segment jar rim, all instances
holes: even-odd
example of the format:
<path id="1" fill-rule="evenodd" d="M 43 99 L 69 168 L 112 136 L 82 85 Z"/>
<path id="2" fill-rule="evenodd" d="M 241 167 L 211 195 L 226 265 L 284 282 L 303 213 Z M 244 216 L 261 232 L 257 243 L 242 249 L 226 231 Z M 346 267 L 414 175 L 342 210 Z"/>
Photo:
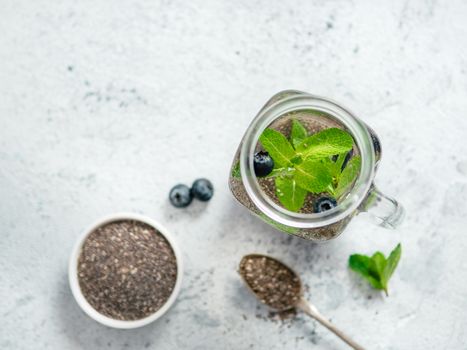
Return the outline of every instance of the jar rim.
<path id="1" fill-rule="evenodd" d="M 283 97 L 271 104 L 264 107 L 256 116 L 248 128 L 243 139 L 240 154 L 240 173 L 247 194 L 260 211 L 273 220 L 287 226 L 299 228 L 316 228 L 326 226 L 337 222 L 352 214 L 360 205 L 366 197 L 374 177 L 375 157 L 373 144 L 368 130 L 365 124 L 346 108 L 329 99 L 306 93 L 293 91 L 290 96 Z M 254 171 L 253 161 L 258 140 L 263 131 L 274 121 L 286 114 L 305 109 L 311 109 L 325 113 L 338 120 L 352 135 L 361 155 L 361 167 L 359 175 L 347 197 L 333 209 L 319 213 L 298 213 L 290 211 L 278 205 L 262 191 Z"/>

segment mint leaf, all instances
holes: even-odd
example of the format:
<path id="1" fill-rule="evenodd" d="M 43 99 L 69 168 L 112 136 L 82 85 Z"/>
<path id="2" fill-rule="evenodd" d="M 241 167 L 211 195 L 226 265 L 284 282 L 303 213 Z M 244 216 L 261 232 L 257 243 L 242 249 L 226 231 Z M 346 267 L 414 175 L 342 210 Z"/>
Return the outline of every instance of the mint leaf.
<path id="1" fill-rule="evenodd" d="M 295 172 L 293 176 L 299 186 L 304 189 L 310 192 L 315 193 L 319 193 L 325 191 L 327 187 L 331 184 L 332 178 L 327 167 L 318 161 L 309 160 L 303 162 L 300 164 L 295 166 Z"/>
<path id="2" fill-rule="evenodd" d="M 375 252 L 371 258 L 370 269 L 372 275 L 379 280 L 382 286 L 384 287 L 384 281 L 383 272 L 386 265 L 386 259 L 384 255 L 380 252 Z"/>
<path id="3" fill-rule="evenodd" d="M 337 185 L 337 179 L 340 174 L 340 169 L 336 164 L 330 157 L 326 157 L 319 160 L 328 170 L 328 171 L 335 181 L 335 185 Z"/>
<path id="4" fill-rule="evenodd" d="M 290 165 L 290 160 L 296 156 L 295 152 L 292 146 L 287 139 L 283 134 L 275 130 L 269 128 L 264 130 L 259 140 L 264 149 L 268 152 L 274 161 L 276 167 L 286 167 Z"/>
<path id="5" fill-rule="evenodd" d="M 241 178 L 240 165 L 239 161 L 237 161 L 233 167 L 231 171 L 231 176 L 235 178 Z"/>
<path id="6" fill-rule="evenodd" d="M 294 173 L 295 169 L 292 167 L 286 167 L 288 168 L 283 167 L 281 168 L 276 168 L 271 171 L 272 172 L 264 177 L 268 178 L 272 178 L 280 176 L 290 176 Z"/>
<path id="7" fill-rule="evenodd" d="M 385 268 L 383 272 L 383 275 L 386 281 L 386 283 L 390 279 L 396 268 L 399 262 L 402 252 L 401 245 L 400 242 L 390 254 L 387 260 L 387 262 Z"/>
<path id="8" fill-rule="evenodd" d="M 349 257 L 349 264 L 350 268 L 361 275 L 376 289 L 382 289 L 380 281 L 379 276 L 375 275 L 374 270 L 372 267 L 373 263 L 370 257 L 364 255 L 354 254 Z"/>
<path id="9" fill-rule="evenodd" d="M 355 156 L 349 161 L 344 169 L 338 178 L 338 184 L 336 190 L 335 188 L 335 193 L 336 197 L 342 196 L 349 188 L 353 183 L 357 176 L 360 170 L 361 166 L 361 156 Z"/>
<path id="10" fill-rule="evenodd" d="M 347 152 L 337 155 L 336 161 L 334 162 L 335 166 L 336 174 L 338 176 L 340 176 L 341 170 L 347 156 L 348 152 Z"/>
<path id="11" fill-rule="evenodd" d="M 296 149 L 302 141 L 307 137 L 308 133 L 304 126 L 297 120 L 294 119 L 292 122 L 291 138 L 291 142 Z"/>
<path id="12" fill-rule="evenodd" d="M 388 295 L 388 284 L 389 280 L 397 266 L 401 256 L 401 246 L 400 242 L 390 254 L 390 256 L 386 259 L 383 253 L 379 252 L 374 253 L 372 257 L 369 257 L 365 255 L 354 254 L 349 257 L 349 267 L 354 271 L 358 273 L 366 279 L 374 288 L 382 290 Z"/>
<path id="13" fill-rule="evenodd" d="M 278 177 L 275 179 L 276 193 L 277 197 L 282 204 L 286 209 L 294 212 L 298 212 L 304 204 L 305 199 L 307 195 L 307 191 L 298 186 L 295 179 L 288 177 Z"/>
<path id="14" fill-rule="evenodd" d="M 343 130 L 336 128 L 329 128 L 308 137 L 298 145 L 297 150 L 302 156 L 305 159 L 317 159 L 331 156 L 349 151 L 353 146 L 353 139 L 350 134 Z"/>
<path id="15" fill-rule="evenodd" d="M 259 213 L 259 217 L 264 221 L 269 224 L 273 226 L 277 229 L 284 232 L 291 234 L 295 234 L 298 233 L 299 229 L 297 228 L 288 226 L 277 222 L 273 220 L 267 216 L 263 213 Z"/>

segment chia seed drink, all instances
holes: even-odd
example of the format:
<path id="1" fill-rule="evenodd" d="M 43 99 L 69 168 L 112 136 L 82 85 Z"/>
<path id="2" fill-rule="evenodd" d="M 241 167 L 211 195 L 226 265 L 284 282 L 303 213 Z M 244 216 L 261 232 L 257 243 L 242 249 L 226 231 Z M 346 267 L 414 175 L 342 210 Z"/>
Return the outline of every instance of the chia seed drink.
<path id="1" fill-rule="evenodd" d="M 380 225 L 387 227 L 395 227 L 403 218 L 403 208 L 395 201 L 381 194 L 373 185 L 373 180 L 378 163 L 381 157 L 381 150 L 379 139 L 369 127 L 340 106 L 328 100 L 297 91 L 284 91 L 274 96 L 261 110 L 248 129 L 234 157 L 229 180 L 229 186 L 235 198 L 251 212 L 279 230 L 313 241 L 324 241 L 337 237 L 345 228 L 351 219 L 360 212 L 372 210 L 373 216 L 379 220 Z M 291 212 L 284 207 L 278 197 L 278 192 L 273 177 L 257 177 L 252 169 L 254 153 L 264 150 L 258 138 L 266 128 L 276 130 L 290 140 L 293 119 L 297 121 L 305 128 L 309 136 L 331 128 L 337 128 L 345 131 L 351 135 L 354 141 L 351 153 L 352 157 L 361 157 L 361 166 L 352 184 L 337 200 L 337 206 L 326 212 L 314 212 L 315 202 L 327 193 L 308 193 L 301 208 L 296 212 Z"/>

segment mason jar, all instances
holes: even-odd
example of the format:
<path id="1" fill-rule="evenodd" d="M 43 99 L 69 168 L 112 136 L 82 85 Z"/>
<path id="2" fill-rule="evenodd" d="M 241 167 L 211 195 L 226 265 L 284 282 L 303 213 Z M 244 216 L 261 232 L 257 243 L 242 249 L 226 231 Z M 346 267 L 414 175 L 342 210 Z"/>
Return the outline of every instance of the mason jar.
<path id="1" fill-rule="evenodd" d="M 233 160 L 229 180 L 229 187 L 236 200 L 258 217 L 279 230 L 312 241 L 326 241 L 337 237 L 343 232 L 351 220 L 358 214 L 362 212 L 369 213 L 376 223 L 385 228 L 394 228 L 402 222 L 404 215 L 403 207 L 395 200 L 381 193 L 374 185 L 375 174 L 382 155 L 380 141 L 375 132 L 345 107 L 329 99 L 294 90 L 287 90 L 274 95 L 259 112 L 247 129 L 241 141 Z M 275 128 L 287 132 L 277 126 L 280 119 L 288 115 L 299 115 L 305 113 L 316 115 L 328 126 L 336 126 L 346 131 L 352 136 L 355 145 L 354 149 L 361 159 L 361 166 L 357 177 L 348 193 L 337 204 L 334 208 L 321 212 L 294 212 L 286 209 L 277 202 L 270 193 L 266 193 L 259 181 L 266 181 L 257 177 L 254 170 L 254 156 L 261 147 L 258 142 L 261 135 L 266 128 Z"/>

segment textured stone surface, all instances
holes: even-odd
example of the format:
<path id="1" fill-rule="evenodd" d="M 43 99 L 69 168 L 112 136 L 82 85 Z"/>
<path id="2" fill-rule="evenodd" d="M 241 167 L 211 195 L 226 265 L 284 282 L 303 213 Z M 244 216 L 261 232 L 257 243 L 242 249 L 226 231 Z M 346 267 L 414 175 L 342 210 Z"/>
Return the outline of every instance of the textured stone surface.
<path id="1" fill-rule="evenodd" d="M 301 273 L 312 298 L 324 314 L 370 349 L 465 349 L 467 338 L 467 264 L 464 255 L 467 250 L 467 154 L 466 131 L 467 58 L 465 49 L 467 6 L 466 1 L 394 1 L 376 4 L 371 1 L 200 1 L 73 1 L 55 2 L 3 0 L 0 13 L 0 285 L 0 349 L 254 349 L 346 349 L 334 336 L 302 315 L 289 327 L 255 317 L 268 314 L 244 289 L 234 269 L 244 254 L 255 252 L 268 253 L 281 258 Z M 235 203 L 226 186 L 231 158 L 249 121 L 270 96 L 284 88 L 300 89 L 337 99 L 363 117 L 382 137 L 384 154 L 377 180 L 382 189 L 398 198 L 407 207 L 407 222 L 394 233 L 371 225 L 364 217 L 357 217 L 339 239 L 319 247 L 285 235 L 260 222 Z M 122 210 L 141 212 L 163 222 L 177 237 L 186 259 L 186 275 L 179 301 L 163 319 L 143 329 L 128 331 L 109 330 L 85 316 L 71 297 L 66 278 L 67 259 L 73 244 L 82 229 L 100 216 Z M 371 289 L 346 268 L 347 257 L 354 252 L 388 251 L 400 241 L 404 245 L 401 264 L 391 282 L 389 299 Z M 209 204 L 196 202 L 187 210 L 176 210 L 167 203 L 168 190 L 176 182 L 189 183 L 199 176 L 212 178 L 217 192 Z"/>

